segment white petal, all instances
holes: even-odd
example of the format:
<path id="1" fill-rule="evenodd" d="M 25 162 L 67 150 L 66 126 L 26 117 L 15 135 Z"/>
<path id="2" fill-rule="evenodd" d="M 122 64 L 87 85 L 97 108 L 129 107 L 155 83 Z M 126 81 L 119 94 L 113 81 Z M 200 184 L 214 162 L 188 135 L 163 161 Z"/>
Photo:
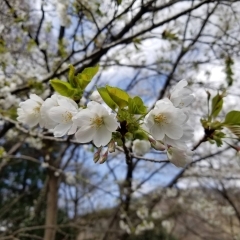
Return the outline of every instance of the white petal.
<path id="1" fill-rule="evenodd" d="M 181 97 L 174 97 L 170 96 L 172 97 L 170 98 L 172 102 L 175 107 L 178 107 L 181 101 Z"/>
<path id="2" fill-rule="evenodd" d="M 77 130 L 77 125 L 73 123 L 69 131 L 68 130 L 68 135 L 70 135 L 75 134 L 75 133 Z"/>
<path id="3" fill-rule="evenodd" d="M 58 95 L 57 100 L 58 104 L 61 106 L 66 108 L 67 109 L 69 110 L 67 111 L 73 111 L 73 112 L 77 111 L 78 107 L 78 106 L 72 99 L 62 96 Z"/>
<path id="4" fill-rule="evenodd" d="M 163 140 L 164 143 L 171 146 L 182 149 L 187 149 L 187 146 L 185 142 L 183 141 L 181 140 L 183 139 L 176 140 L 172 139 L 165 135 L 164 139 Z"/>
<path id="5" fill-rule="evenodd" d="M 61 123 L 67 124 L 68 123 L 72 123 L 71 117 L 71 113 L 66 109 L 60 106 L 56 106 L 58 107 L 54 107 L 49 110 L 49 116 L 52 120 L 56 122 Z M 70 114 L 70 118 L 69 116 Z"/>
<path id="6" fill-rule="evenodd" d="M 162 109 L 160 110 L 163 111 L 169 107 L 170 106 L 168 105 L 173 106 L 173 104 L 169 99 L 165 98 L 166 99 L 162 99 L 156 102 L 155 107 L 156 108 Z"/>
<path id="7" fill-rule="evenodd" d="M 112 133 L 110 131 L 109 132 L 105 126 L 103 126 L 98 129 L 97 130 L 93 138 L 93 143 L 94 143 L 96 147 L 104 146 L 108 144 L 110 141 L 112 137 Z"/>
<path id="8" fill-rule="evenodd" d="M 184 125 L 183 130 L 183 136 L 181 138 L 182 141 L 188 141 L 192 140 L 192 139 L 194 136 L 194 129 L 188 125 Z"/>
<path id="9" fill-rule="evenodd" d="M 174 139 L 180 139 L 183 135 L 183 130 L 181 126 L 175 124 L 169 123 L 171 124 L 163 124 L 162 129 L 163 127 L 163 130 L 168 137 Z M 161 140 L 160 138 L 159 140 Z"/>
<path id="10" fill-rule="evenodd" d="M 71 127 L 71 123 L 65 124 L 61 123 L 63 124 L 59 124 L 54 128 L 53 133 L 54 131 L 54 136 L 57 137 L 61 137 L 65 135 L 69 130 Z"/>
<path id="11" fill-rule="evenodd" d="M 44 126 L 44 121 L 40 116 L 39 119 L 39 124 L 42 129 Z"/>
<path id="12" fill-rule="evenodd" d="M 90 95 L 89 99 L 96 102 L 102 103 L 103 101 L 102 97 L 101 96 L 97 90 L 93 91 L 94 92 Z"/>
<path id="13" fill-rule="evenodd" d="M 183 167 L 187 164 L 191 162 L 192 162 L 192 151 L 189 151 L 176 148 L 172 147 L 167 151 L 167 153 L 168 157 L 171 163 L 178 167 Z"/>
<path id="14" fill-rule="evenodd" d="M 78 142 L 82 143 L 86 143 L 91 141 L 92 139 L 93 141 L 93 137 L 95 133 L 95 128 L 94 128 L 90 126 L 83 126 L 76 132 L 75 136 Z"/>
<path id="15" fill-rule="evenodd" d="M 40 107 L 41 105 L 35 101 L 31 99 L 26 100 L 25 102 L 21 102 L 19 105 L 24 111 L 28 112 L 32 112 L 33 109 L 36 108 Z"/>
<path id="16" fill-rule="evenodd" d="M 194 95 L 189 95 L 189 96 L 182 98 L 180 103 L 179 106 L 181 108 L 189 106 L 193 101 L 194 103 L 195 98 Z"/>
<path id="17" fill-rule="evenodd" d="M 39 122 L 39 118 L 37 117 L 35 116 L 37 115 L 31 114 L 28 115 L 27 114 L 23 123 L 27 124 L 29 127 L 33 127 L 37 125 Z"/>
<path id="18" fill-rule="evenodd" d="M 95 116 L 96 118 L 96 114 L 92 112 L 88 109 L 84 109 L 82 110 L 74 116 L 72 120 L 73 120 L 74 123 L 78 126 L 90 125 L 91 123 L 91 118 L 92 120 Z"/>
<path id="19" fill-rule="evenodd" d="M 150 129 L 150 133 L 154 138 L 154 139 L 158 140 L 162 140 L 164 138 L 164 134 L 165 135 L 163 130 L 162 127 L 156 124 L 154 124 Z"/>
<path id="20" fill-rule="evenodd" d="M 43 102 L 42 98 L 41 98 L 35 94 L 30 94 L 30 99 L 31 99 L 41 104 L 43 103 Z"/>
<path id="21" fill-rule="evenodd" d="M 188 84 L 189 83 L 185 80 L 182 80 L 178 82 L 175 86 L 173 90 L 173 91 L 179 89 L 181 89 L 187 86 Z"/>
<path id="22" fill-rule="evenodd" d="M 101 118 L 101 116 L 105 116 L 109 115 L 109 114 L 105 107 L 104 107 L 100 104 L 98 102 L 92 101 L 87 104 L 87 108 L 91 110 L 90 111 L 97 113 L 99 117 L 100 116 Z"/>
<path id="23" fill-rule="evenodd" d="M 184 110 L 183 109 L 179 109 L 175 108 L 175 109 L 172 113 L 172 119 L 180 125 L 184 123 L 188 120 L 188 116 Z"/>
<path id="24" fill-rule="evenodd" d="M 45 100 L 42 106 L 40 111 L 42 120 L 43 120 L 43 124 L 45 128 L 49 129 L 53 129 L 57 124 L 56 122 L 52 120 L 49 116 L 49 111 L 52 107 L 57 106 L 58 106 L 58 103 L 53 99 L 53 95 L 52 97 Z"/>
<path id="25" fill-rule="evenodd" d="M 119 125 L 116 119 L 115 119 L 113 114 L 106 116 L 103 118 L 105 127 L 111 132 L 113 132 L 117 129 Z"/>
<path id="26" fill-rule="evenodd" d="M 149 129 L 155 124 L 154 121 L 154 112 L 153 111 L 155 110 L 151 110 L 145 117 L 144 119 L 145 127 L 147 127 Z"/>
<path id="27" fill-rule="evenodd" d="M 134 153 L 139 156 L 143 156 L 145 154 L 149 152 L 151 146 L 149 142 L 150 141 L 136 139 L 136 140 L 133 141 L 133 146 L 132 148 Z"/>

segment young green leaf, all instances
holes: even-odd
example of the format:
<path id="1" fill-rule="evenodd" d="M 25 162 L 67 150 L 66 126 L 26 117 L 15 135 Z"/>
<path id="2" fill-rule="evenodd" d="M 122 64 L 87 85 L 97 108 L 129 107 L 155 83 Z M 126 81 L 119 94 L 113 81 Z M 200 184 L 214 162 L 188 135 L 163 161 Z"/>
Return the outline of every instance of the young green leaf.
<path id="1" fill-rule="evenodd" d="M 70 83 L 72 87 L 76 87 L 75 80 L 74 82 L 75 74 L 75 69 L 73 65 L 70 65 L 69 67 L 69 71 L 68 78 Z"/>
<path id="2" fill-rule="evenodd" d="M 109 95 L 117 105 L 121 108 L 123 108 L 127 106 L 128 104 L 129 96 L 126 92 L 121 89 L 116 87 L 106 86 L 107 91 Z"/>
<path id="3" fill-rule="evenodd" d="M 70 84 L 70 83 L 62 81 L 58 79 L 54 79 L 50 81 L 51 85 L 54 89 L 57 92 L 61 95 L 63 96 L 70 97 L 74 95 L 75 94 L 75 90 Z"/>
<path id="4" fill-rule="evenodd" d="M 99 65 L 97 65 L 94 67 L 85 68 L 82 73 L 80 73 L 76 76 L 76 80 L 79 87 L 84 90 L 89 83 L 90 83 L 93 78 L 97 73 L 99 69 Z"/>
<path id="5" fill-rule="evenodd" d="M 145 114 L 147 110 L 147 109 L 142 100 L 140 97 L 137 96 L 133 98 L 134 99 L 130 98 L 129 97 L 128 108 L 129 112 L 133 114 Z"/>
<path id="6" fill-rule="evenodd" d="M 222 109 L 223 105 L 223 96 L 218 94 L 212 99 L 212 109 L 211 116 L 215 118 L 215 116 L 216 118 Z"/>
<path id="7" fill-rule="evenodd" d="M 117 104 L 113 101 L 108 92 L 106 88 L 102 87 L 101 88 L 97 88 L 97 89 L 103 100 L 111 109 L 115 110 L 117 106 Z"/>
<path id="8" fill-rule="evenodd" d="M 226 125 L 240 125 L 240 111 L 233 111 L 235 110 L 231 111 L 226 115 L 224 123 Z"/>
<path id="9" fill-rule="evenodd" d="M 148 135 L 143 131 L 142 130 L 138 130 L 134 132 L 134 139 L 147 140 L 148 139 Z"/>

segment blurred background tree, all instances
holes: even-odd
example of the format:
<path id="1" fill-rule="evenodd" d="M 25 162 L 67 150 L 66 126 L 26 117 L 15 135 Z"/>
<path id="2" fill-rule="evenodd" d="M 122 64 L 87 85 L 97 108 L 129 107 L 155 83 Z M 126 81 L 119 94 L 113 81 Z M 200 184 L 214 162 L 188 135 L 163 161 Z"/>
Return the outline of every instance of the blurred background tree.
<path id="1" fill-rule="evenodd" d="M 219 118 L 224 117 L 230 109 L 239 109 L 239 83 L 240 23 L 239 18 L 240 0 L 187 0 L 91 0 L 45 0 L 32 2 L 23 0 L 1 0 L 0 5 L 0 146 L 0 239 L 42 239 L 46 240 L 63 239 L 162 239 L 170 240 L 211 239 L 240 239 L 239 171 L 238 139 L 225 139 L 221 147 L 208 143 L 200 119 L 205 117 L 209 111 L 208 100 L 215 96 L 217 92 L 227 91 Z M 99 63 L 100 71 L 88 87 L 80 103 L 85 104 L 96 85 L 101 86 L 108 84 L 123 88 L 133 96 L 140 95 L 150 109 L 158 99 L 168 96 L 169 89 L 181 79 L 186 79 L 195 93 L 196 99 L 191 108 L 191 123 L 196 132 L 191 148 L 195 150 L 194 162 L 185 168 L 179 169 L 167 162 L 157 163 L 151 161 L 165 161 L 166 156 L 152 149 L 145 157 L 132 157 L 132 165 L 126 165 L 124 154 L 120 151 L 113 153 L 103 165 L 94 164 L 93 155 L 96 150 L 93 144 L 77 144 L 72 137 L 55 139 L 51 133 L 36 128 L 28 130 L 16 122 L 16 109 L 20 101 L 27 99 L 30 93 L 35 93 L 45 99 L 53 93 L 48 81 L 55 78 L 67 79 L 69 64 L 75 65 L 77 73 Z"/>

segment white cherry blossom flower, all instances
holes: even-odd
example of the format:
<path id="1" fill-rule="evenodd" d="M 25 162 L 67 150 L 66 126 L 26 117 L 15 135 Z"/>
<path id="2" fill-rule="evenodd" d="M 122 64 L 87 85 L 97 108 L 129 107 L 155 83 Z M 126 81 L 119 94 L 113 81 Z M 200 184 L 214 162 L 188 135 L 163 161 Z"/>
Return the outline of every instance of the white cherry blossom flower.
<path id="1" fill-rule="evenodd" d="M 49 113 L 50 109 L 53 107 L 59 106 L 58 102 L 57 100 L 59 96 L 55 94 L 50 97 L 52 98 L 47 98 L 42 105 L 41 111 L 41 115 L 43 120 L 43 124 L 45 128 L 50 129 L 51 129 L 55 128 L 58 123 L 50 118 Z"/>
<path id="2" fill-rule="evenodd" d="M 76 132 L 75 136 L 77 140 L 81 143 L 86 143 L 92 140 L 96 147 L 104 146 L 108 144 L 112 137 L 112 133 L 117 129 L 118 125 L 117 121 L 114 115 L 110 113 L 100 104 L 96 102 L 92 101 L 88 103 L 87 108 L 80 111 L 73 119 L 74 123 L 81 128 Z"/>
<path id="3" fill-rule="evenodd" d="M 176 140 L 172 139 L 167 136 L 164 137 L 163 142 L 167 145 L 169 145 L 178 148 L 183 149 L 187 149 L 187 142 L 191 141 L 194 135 L 194 129 L 190 126 L 187 124 L 186 123 L 183 127 L 183 135 L 180 139 Z"/>
<path id="4" fill-rule="evenodd" d="M 97 90 L 96 90 L 94 91 L 93 91 L 89 98 L 91 100 L 99 103 L 103 103 L 103 100 L 101 96 Z"/>
<path id="5" fill-rule="evenodd" d="M 141 156 L 142 156 L 149 152 L 151 145 L 149 141 L 136 139 L 136 140 L 133 141 L 133 151 L 136 155 Z"/>
<path id="6" fill-rule="evenodd" d="M 172 139 L 180 139 L 183 135 L 183 125 L 186 121 L 187 120 L 187 116 L 182 110 L 175 107 L 173 105 L 171 101 L 167 99 L 162 99 L 164 100 L 159 100 L 156 104 L 155 108 L 148 113 L 144 119 L 145 125 L 149 131 L 150 134 L 157 140 L 163 140 L 165 136 L 166 136 Z"/>
<path id="7" fill-rule="evenodd" d="M 188 88 L 187 87 L 188 83 L 186 80 L 182 80 L 180 81 L 179 81 L 172 91 L 170 97 L 170 99 L 175 107 L 182 108 L 189 106 L 195 99 L 195 98 L 192 91 Z"/>
<path id="8" fill-rule="evenodd" d="M 179 149 L 174 147 L 170 147 L 169 149 L 168 147 L 167 153 L 169 160 L 171 163 L 178 167 L 183 167 L 187 164 L 192 162 L 192 158 L 193 152 L 189 150 L 183 149 Z"/>
<path id="9" fill-rule="evenodd" d="M 30 99 L 25 100 L 27 101 L 22 102 L 18 105 L 21 107 L 17 109 L 18 116 L 17 120 L 22 123 L 25 124 L 26 124 L 30 127 L 34 127 L 35 126 L 39 123 L 41 127 L 43 124 L 43 123 L 40 112 L 41 107 L 43 103 L 43 101 L 40 97 L 35 94 L 31 94 L 30 97 Z"/>
<path id="10" fill-rule="evenodd" d="M 77 125 L 73 124 L 72 118 L 79 112 L 78 106 L 72 99 L 58 95 L 57 94 L 54 98 L 52 95 L 52 99 L 47 102 L 45 108 L 41 115 L 45 115 L 49 119 L 49 124 L 44 123 L 50 128 L 54 126 L 53 132 L 55 137 L 61 137 L 65 135 L 66 134 L 70 135 L 75 133 L 77 129 Z M 47 111 L 47 107 L 51 108 Z"/>

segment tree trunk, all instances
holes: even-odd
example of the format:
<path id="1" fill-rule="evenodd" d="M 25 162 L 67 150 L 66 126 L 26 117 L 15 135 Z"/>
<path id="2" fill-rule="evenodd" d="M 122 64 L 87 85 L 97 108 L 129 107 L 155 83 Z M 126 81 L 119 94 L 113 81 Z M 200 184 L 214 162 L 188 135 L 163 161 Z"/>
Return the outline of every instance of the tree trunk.
<path id="1" fill-rule="evenodd" d="M 47 197 L 47 206 L 46 213 L 45 226 L 46 226 L 44 234 L 44 240 L 54 240 L 55 238 L 57 221 L 58 201 L 58 177 L 55 176 L 53 171 L 49 170 L 49 179 Z"/>

